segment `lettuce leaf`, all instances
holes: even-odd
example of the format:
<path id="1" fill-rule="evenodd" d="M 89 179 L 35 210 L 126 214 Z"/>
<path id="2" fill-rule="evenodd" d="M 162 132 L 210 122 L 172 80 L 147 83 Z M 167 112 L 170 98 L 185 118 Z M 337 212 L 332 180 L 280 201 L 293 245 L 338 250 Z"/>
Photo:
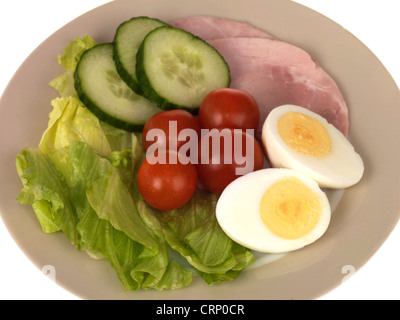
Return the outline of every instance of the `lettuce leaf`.
<path id="1" fill-rule="evenodd" d="M 87 192 L 87 196 L 90 204 L 100 218 L 108 221 L 117 229 L 126 233 L 129 237 L 147 247 L 147 253 L 150 257 L 160 252 L 159 244 L 152 236 L 142 219 L 134 201 L 129 191 L 120 178 L 119 173 L 115 170 L 110 170 L 94 182 L 91 187 Z"/>
<path id="2" fill-rule="evenodd" d="M 60 93 L 61 97 L 76 96 L 76 91 L 74 85 L 74 72 L 79 61 L 83 53 L 87 50 L 95 46 L 96 43 L 90 36 L 86 35 L 83 38 L 77 37 L 76 36 L 75 40 L 70 42 L 65 50 L 64 49 L 63 55 L 58 55 L 58 61 L 61 66 L 66 70 L 66 73 L 52 80 L 49 85 L 55 89 Z"/>
<path id="3" fill-rule="evenodd" d="M 50 154 L 69 145 L 70 141 L 81 141 L 86 143 L 94 149 L 98 153 L 104 156 L 109 155 L 112 151 L 109 141 L 103 130 L 101 123 L 98 118 L 93 115 L 89 110 L 85 108 L 82 102 L 77 97 L 65 97 L 63 98 L 58 98 L 52 101 L 53 109 L 49 117 L 48 127 L 42 136 L 39 146 L 39 149 L 46 154 Z"/>
<path id="4" fill-rule="evenodd" d="M 134 291 L 139 290 L 145 276 L 144 272 L 136 273 L 133 277 L 131 274 L 132 269 L 136 266 L 138 258 L 141 252 L 142 248 L 139 244 L 131 239 L 122 232 L 113 228 L 111 224 L 106 220 L 99 219 L 99 218 L 94 210 L 89 210 L 79 221 L 78 229 L 84 244 L 84 250 L 93 258 L 104 258 L 108 261 L 115 271 L 125 291 Z"/>
<path id="5" fill-rule="evenodd" d="M 28 204 L 38 203 L 46 209 L 51 208 L 43 215 L 36 213 L 43 230 L 63 231 L 78 249 L 87 251 L 91 257 L 107 259 L 115 270 L 125 290 L 149 289 L 154 288 L 159 290 L 184 287 L 192 282 L 192 273 L 183 269 L 172 260 L 168 259 L 167 245 L 159 222 L 147 209 L 146 205 L 141 201 L 137 202 L 124 182 L 118 169 L 107 159 L 99 155 L 86 143 L 72 140 L 68 146 L 49 155 L 43 154 L 40 150 L 26 149 L 17 157 L 17 166 L 24 188 L 18 199 L 21 203 Z"/>
<path id="6" fill-rule="evenodd" d="M 64 177 L 69 189 L 79 220 L 77 224 L 77 229 L 79 233 L 85 249 L 91 256 L 102 257 L 106 258 L 115 270 L 125 290 L 138 290 L 146 276 L 144 270 L 132 277 L 131 272 L 137 265 L 141 254 L 143 250 L 143 246 L 139 243 L 131 238 L 123 232 L 114 228 L 108 220 L 102 219 L 92 207 L 87 196 L 88 191 L 100 179 L 111 172 L 118 174 L 118 169 L 113 166 L 108 160 L 96 154 L 93 149 L 83 142 L 72 141 L 67 150 L 67 157 L 63 150 L 59 150 L 50 156 L 56 166 L 60 171 L 66 173 Z"/>
<path id="7" fill-rule="evenodd" d="M 84 250 L 94 259 L 106 259 L 115 270 L 124 290 L 152 289 L 161 290 L 182 288 L 191 284 L 194 273 L 181 267 L 186 266 L 197 271 L 208 284 L 232 280 L 255 260 L 249 250 L 233 242 L 220 228 L 215 216 L 216 196 L 201 190 L 197 192 L 191 201 L 183 208 L 168 212 L 151 212 L 141 196 L 137 184 L 137 173 L 145 157 L 140 133 L 133 134 L 113 127 L 101 121 L 90 112 L 78 98 L 74 86 L 73 74 L 82 54 L 97 43 L 91 38 L 87 36 L 81 38 L 75 38 L 58 58 L 59 63 L 66 70 L 64 74 L 50 82 L 50 86 L 59 91 L 61 97 L 53 100 L 47 128 L 42 137 L 38 149 L 26 148 L 17 157 L 17 170 L 23 185 L 18 201 L 32 206 L 44 233 L 64 232 L 71 243 L 79 250 Z M 179 263 L 172 258 L 177 251 L 178 258 Z"/>
<path id="8" fill-rule="evenodd" d="M 254 257 L 249 250 L 239 245 L 233 241 L 223 232 L 218 223 L 215 214 L 215 209 L 218 198 L 217 196 L 206 191 L 199 189 L 190 201 L 183 207 L 179 209 L 167 212 L 155 211 L 157 218 L 162 222 L 163 230 L 166 240 L 173 249 L 177 251 L 192 265 L 208 284 L 210 284 L 232 280 L 238 276 L 242 270 L 251 264 L 255 261 Z"/>
<path id="9" fill-rule="evenodd" d="M 62 230 L 73 245 L 80 249 L 81 244 L 77 228 L 77 217 L 75 209 L 71 199 L 68 187 L 62 176 L 56 169 L 50 159 L 38 150 L 29 148 L 19 153 L 17 159 L 17 170 L 23 185 L 23 189 L 17 199 L 21 204 L 32 204 L 34 210 L 44 232 L 50 233 Z"/>
<path id="10" fill-rule="evenodd" d="M 169 258 L 167 245 L 178 252 L 203 278 L 209 284 L 233 280 L 248 266 L 255 260 L 249 250 L 233 242 L 220 228 L 215 216 L 217 196 L 199 189 L 189 203 L 181 209 L 166 212 L 150 211 L 140 196 L 135 183 L 131 188 L 124 181 L 123 172 L 108 159 L 100 156 L 87 143 L 72 141 L 68 146 L 47 156 L 38 150 L 30 149 L 25 150 L 17 157 L 17 167 L 25 187 L 18 200 L 24 203 L 44 207 L 43 211 L 35 210 L 43 230 L 64 231 L 72 243 L 79 249 L 84 249 L 93 257 L 107 259 L 115 270 L 125 290 L 149 289 L 154 288 L 159 290 L 185 287 L 192 282 L 192 272 L 184 269 L 175 261 Z M 136 155 L 132 167 L 138 168 L 138 164 L 144 157 L 144 151 L 138 146 L 138 137 L 134 136 L 132 148 Z M 122 158 L 131 153 L 126 150 L 120 154 Z"/>
<path id="11" fill-rule="evenodd" d="M 63 51 L 63 56 L 59 55 L 58 58 L 59 63 L 63 66 L 65 70 L 69 71 L 74 72 L 79 61 L 83 53 L 87 50 L 95 46 L 96 42 L 88 35 L 84 35 L 83 37 L 77 37 L 72 41 L 68 44 L 67 48 Z"/>
<path id="12" fill-rule="evenodd" d="M 135 281 L 136 285 L 130 284 L 130 289 L 138 289 L 141 284 L 144 289 L 154 288 L 163 277 L 169 264 L 166 245 L 163 235 L 159 230 L 158 221 L 147 216 L 148 212 L 143 208 L 143 204 L 135 202 L 127 186 L 123 183 L 119 171 L 107 160 L 97 155 L 93 150 L 83 143 L 73 142 L 70 146 L 70 157 L 74 167 L 71 180 L 75 182 L 76 196 L 85 195 L 87 200 L 87 205 L 83 210 L 93 211 L 101 221 L 100 226 L 109 229 L 105 234 L 112 233 L 113 239 L 117 239 L 122 246 L 131 248 L 130 255 L 118 251 L 116 255 L 110 248 L 110 240 L 103 248 L 94 246 L 85 236 L 81 238 L 91 250 L 98 250 L 114 267 L 122 280 L 127 279 Z M 89 235 L 86 229 L 91 229 L 91 225 L 80 224 L 78 228 L 82 234 Z M 122 257 L 123 264 L 118 263 Z M 109 224 L 103 224 L 105 220 Z M 95 219 L 91 215 L 91 220 Z M 121 269 L 124 265 L 125 269 Z"/>

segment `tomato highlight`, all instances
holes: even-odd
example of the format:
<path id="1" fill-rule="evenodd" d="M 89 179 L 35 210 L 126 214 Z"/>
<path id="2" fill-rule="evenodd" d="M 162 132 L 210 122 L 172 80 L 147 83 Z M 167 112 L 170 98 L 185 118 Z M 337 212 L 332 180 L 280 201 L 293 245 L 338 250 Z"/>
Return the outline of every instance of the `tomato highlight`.
<path id="1" fill-rule="evenodd" d="M 256 130 L 259 125 L 260 118 L 260 114 L 257 102 L 250 94 L 242 90 L 230 88 L 222 88 L 210 92 L 204 99 L 201 104 L 199 111 L 199 119 L 201 127 L 205 129 L 221 128 L 244 129 L 242 130 L 251 129 Z"/>

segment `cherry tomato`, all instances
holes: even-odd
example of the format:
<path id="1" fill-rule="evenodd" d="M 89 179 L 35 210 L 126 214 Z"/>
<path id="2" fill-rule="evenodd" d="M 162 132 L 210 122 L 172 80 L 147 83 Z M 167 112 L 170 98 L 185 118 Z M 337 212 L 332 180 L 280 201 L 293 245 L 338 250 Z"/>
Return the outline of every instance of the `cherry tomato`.
<path id="1" fill-rule="evenodd" d="M 245 91 L 231 88 L 222 88 L 210 92 L 204 99 L 201 104 L 199 111 L 199 119 L 201 127 L 205 129 L 219 128 L 248 129 L 252 129 L 256 130 L 259 124 L 260 116 L 258 105 L 254 97 Z"/>
<path id="2" fill-rule="evenodd" d="M 172 110 L 159 113 L 151 117 L 144 126 L 142 137 L 143 145 L 146 151 L 153 143 L 157 143 L 160 148 L 165 147 L 165 151 L 170 151 L 170 146 L 173 151 L 177 152 L 185 144 L 191 140 L 187 137 L 182 141 L 178 141 L 179 134 L 185 129 L 192 129 L 196 134 L 196 143 L 197 145 L 200 135 L 200 131 L 201 131 L 199 122 L 193 115 L 186 111 L 182 110 Z M 153 129 L 160 129 L 163 134 L 161 135 L 156 135 L 152 137 L 148 132 Z"/>
<path id="3" fill-rule="evenodd" d="M 157 163 L 154 164 L 148 156 L 141 166 L 138 173 L 138 188 L 143 198 L 150 206 L 163 211 L 175 210 L 185 205 L 191 198 L 197 189 L 198 183 L 198 178 L 196 168 L 192 163 L 184 164 L 178 161 L 176 164 L 166 163 L 161 164 Z M 169 159 L 169 154 L 167 154 L 165 159 Z"/>
<path id="4" fill-rule="evenodd" d="M 212 129 L 210 132 L 202 137 L 199 146 L 199 156 L 197 168 L 198 176 L 199 180 L 205 188 L 209 191 L 220 195 L 229 184 L 240 176 L 263 168 L 263 164 L 264 158 L 262 148 L 252 135 L 248 134 L 244 131 L 239 129 Z M 220 141 L 219 148 L 217 148 L 215 141 Z"/>

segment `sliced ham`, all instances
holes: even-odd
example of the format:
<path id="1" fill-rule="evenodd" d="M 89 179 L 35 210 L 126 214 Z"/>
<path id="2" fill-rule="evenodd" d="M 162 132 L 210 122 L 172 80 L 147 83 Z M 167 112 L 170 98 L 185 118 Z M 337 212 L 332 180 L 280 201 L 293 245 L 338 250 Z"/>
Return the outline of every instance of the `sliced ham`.
<path id="1" fill-rule="evenodd" d="M 227 38 L 208 41 L 217 49 L 226 60 L 230 67 L 232 80 L 231 87 L 244 90 L 252 94 L 259 104 L 261 117 L 258 132 L 260 134 L 263 123 L 270 111 L 275 107 L 286 104 L 295 104 L 311 110 L 324 117 L 347 137 L 349 128 L 348 109 L 342 94 L 335 82 L 304 50 L 290 44 L 276 40 L 257 38 Z"/>
<path id="2" fill-rule="evenodd" d="M 187 31 L 207 41 L 216 39 L 225 38 L 247 37 L 251 37 L 273 39 L 271 35 L 244 22 L 208 16 L 196 16 L 185 18 L 171 22 L 170 25 Z"/>
<path id="3" fill-rule="evenodd" d="M 349 128 L 348 109 L 342 94 L 335 82 L 304 50 L 292 45 L 275 39 L 271 35 L 244 22 L 207 16 L 196 16 L 174 21 L 170 24 L 201 37 L 213 46 L 223 55 L 231 69 L 231 87 L 245 90 L 254 96 L 259 105 L 261 115 L 258 135 L 260 134 L 263 122 L 272 109 L 283 104 L 293 104 L 305 107 L 323 116 L 347 137 Z"/>

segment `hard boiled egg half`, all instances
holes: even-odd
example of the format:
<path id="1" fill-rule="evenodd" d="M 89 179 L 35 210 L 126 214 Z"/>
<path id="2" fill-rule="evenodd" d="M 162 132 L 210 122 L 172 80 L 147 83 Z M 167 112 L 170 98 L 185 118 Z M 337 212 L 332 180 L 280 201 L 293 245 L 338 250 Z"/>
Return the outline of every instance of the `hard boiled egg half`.
<path id="1" fill-rule="evenodd" d="M 238 178 L 225 189 L 219 198 L 216 209 L 216 217 L 221 227 L 228 236 L 236 242 L 250 249 L 261 252 L 274 253 L 282 253 L 299 249 L 316 241 L 325 233 L 330 223 L 331 211 L 327 197 L 316 182 L 309 177 L 298 172 L 288 169 L 263 169 Z"/>
<path id="2" fill-rule="evenodd" d="M 317 114 L 305 108 L 293 105 L 283 105 L 272 110 L 264 123 L 262 133 L 262 140 L 272 166 L 280 168 L 289 168 L 304 173 L 318 182 L 321 187 L 340 189 L 349 187 L 359 182 L 363 175 L 364 169 L 363 161 L 347 138 L 324 118 Z"/>

